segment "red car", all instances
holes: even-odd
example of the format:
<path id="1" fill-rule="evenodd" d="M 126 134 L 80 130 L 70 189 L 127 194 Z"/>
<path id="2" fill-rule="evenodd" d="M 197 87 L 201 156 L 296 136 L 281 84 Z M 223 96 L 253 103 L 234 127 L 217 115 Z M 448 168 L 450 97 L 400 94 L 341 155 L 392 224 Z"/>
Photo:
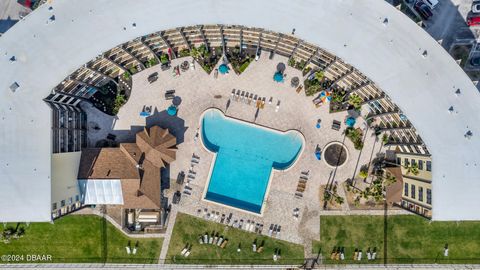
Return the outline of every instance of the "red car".
<path id="1" fill-rule="evenodd" d="M 466 22 L 468 26 L 471 26 L 480 25 L 480 16 L 476 17 L 471 17 L 467 18 L 467 22 Z"/>

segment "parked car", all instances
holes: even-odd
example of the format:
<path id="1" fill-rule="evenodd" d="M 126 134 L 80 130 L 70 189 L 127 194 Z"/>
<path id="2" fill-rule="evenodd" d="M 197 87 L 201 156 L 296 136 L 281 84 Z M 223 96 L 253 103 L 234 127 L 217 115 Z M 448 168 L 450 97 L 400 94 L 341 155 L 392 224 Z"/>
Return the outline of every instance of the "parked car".
<path id="1" fill-rule="evenodd" d="M 472 57 L 470 60 L 470 64 L 473 66 L 480 66 L 480 56 L 476 56 L 478 57 Z"/>
<path id="2" fill-rule="evenodd" d="M 472 13 L 480 13 L 480 2 L 474 2 L 472 5 L 471 9 Z"/>
<path id="3" fill-rule="evenodd" d="M 480 16 L 472 16 L 467 18 L 467 22 L 466 22 L 468 26 L 473 26 L 480 25 Z"/>
<path id="4" fill-rule="evenodd" d="M 439 3 L 438 0 L 422 0 L 429 8 L 433 10 L 438 4 Z"/>
<path id="5" fill-rule="evenodd" d="M 414 5 L 415 10 L 418 12 L 423 19 L 428 20 L 431 16 L 432 18 L 433 14 L 430 9 L 423 1 L 419 0 Z"/>

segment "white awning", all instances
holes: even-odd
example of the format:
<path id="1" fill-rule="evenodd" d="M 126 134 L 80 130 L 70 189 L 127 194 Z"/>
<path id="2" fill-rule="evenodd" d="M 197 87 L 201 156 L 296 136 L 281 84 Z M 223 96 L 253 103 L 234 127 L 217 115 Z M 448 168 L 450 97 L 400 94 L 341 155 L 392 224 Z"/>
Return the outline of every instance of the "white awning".
<path id="1" fill-rule="evenodd" d="M 109 180 L 101 179 L 83 179 L 79 181 L 79 185 L 83 204 L 90 205 L 104 204 L 111 205 L 123 205 L 123 196 L 121 182 L 119 179 L 107 179 Z"/>

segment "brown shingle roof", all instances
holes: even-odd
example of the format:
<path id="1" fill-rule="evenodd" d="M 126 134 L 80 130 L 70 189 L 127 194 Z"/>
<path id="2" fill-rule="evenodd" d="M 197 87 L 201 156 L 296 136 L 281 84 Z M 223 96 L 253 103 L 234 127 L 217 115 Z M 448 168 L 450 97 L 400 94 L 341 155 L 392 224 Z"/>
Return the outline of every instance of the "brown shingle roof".
<path id="1" fill-rule="evenodd" d="M 81 179 L 140 179 L 139 173 L 136 167 L 132 165 L 131 161 L 127 157 L 119 148 L 88 148 L 82 150 L 78 178 Z"/>
<path id="2" fill-rule="evenodd" d="M 160 207 L 161 195 L 161 169 L 175 160 L 176 154 L 176 138 L 169 133 L 167 129 L 162 129 L 158 126 L 154 126 L 149 129 L 145 129 L 136 134 L 136 143 L 122 143 L 119 148 L 97 148 L 83 149 L 78 176 L 79 179 L 121 179 L 124 199 L 124 207 L 129 208 L 138 208 L 151 209 Z"/>
<path id="3" fill-rule="evenodd" d="M 140 184 L 140 179 L 122 179 L 121 182 L 123 195 L 124 205 L 126 208 L 139 209 L 156 209 L 160 208 L 159 203 L 155 203 L 148 197 L 140 192 L 140 194 L 138 188 Z"/>

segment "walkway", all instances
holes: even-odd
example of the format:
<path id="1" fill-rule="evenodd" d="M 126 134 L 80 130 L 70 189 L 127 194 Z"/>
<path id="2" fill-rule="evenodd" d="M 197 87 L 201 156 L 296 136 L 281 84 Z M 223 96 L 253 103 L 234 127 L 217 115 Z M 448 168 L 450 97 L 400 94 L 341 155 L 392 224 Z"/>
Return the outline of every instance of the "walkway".
<path id="1" fill-rule="evenodd" d="M 172 209 L 169 215 L 168 223 L 167 228 L 163 242 L 161 252 L 159 258 L 159 264 L 164 264 L 167 255 L 169 244 L 173 230 L 178 212 L 177 207 L 173 206 L 172 205 Z"/>

